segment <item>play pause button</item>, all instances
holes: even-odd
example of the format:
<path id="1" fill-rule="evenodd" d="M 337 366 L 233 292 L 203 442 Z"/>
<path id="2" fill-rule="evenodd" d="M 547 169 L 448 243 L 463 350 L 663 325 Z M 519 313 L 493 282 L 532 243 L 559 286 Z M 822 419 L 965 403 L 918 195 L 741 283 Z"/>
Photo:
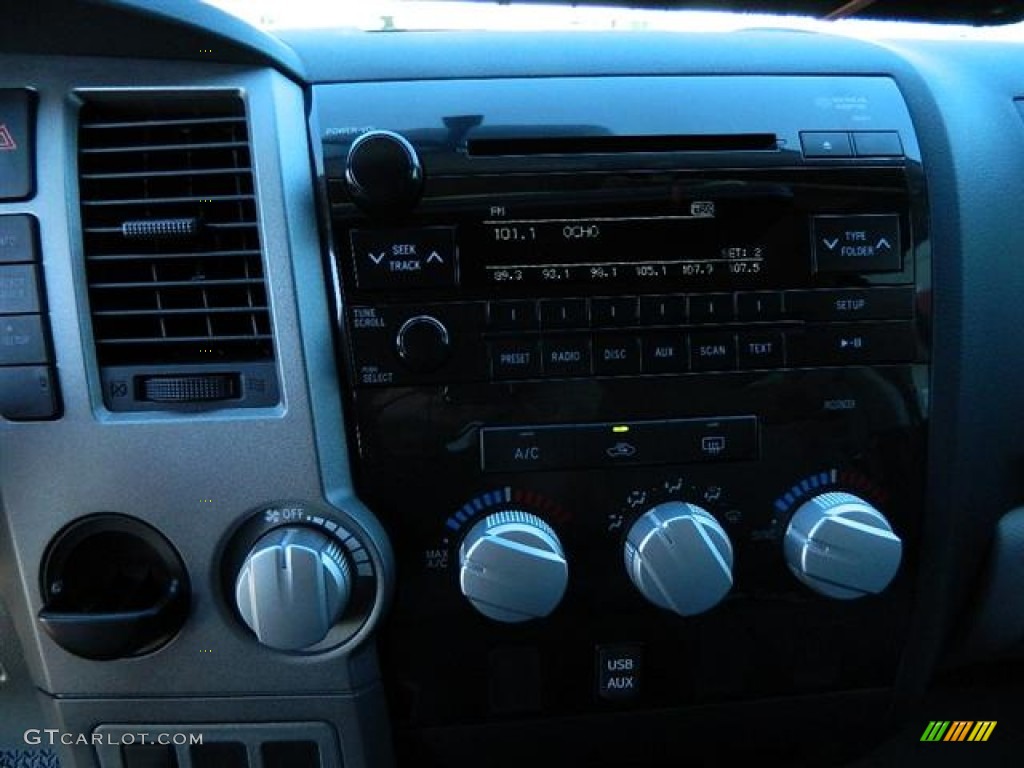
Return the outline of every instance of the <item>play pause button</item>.
<path id="1" fill-rule="evenodd" d="M 834 324 L 808 327 L 805 332 L 793 334 L 789 339 L 790 356 L 797 365 L 854 365 L 911 362 L 915 359 L 916 345 L 913 323 L 908 322 L 890 322 L 884 323 Z"/>

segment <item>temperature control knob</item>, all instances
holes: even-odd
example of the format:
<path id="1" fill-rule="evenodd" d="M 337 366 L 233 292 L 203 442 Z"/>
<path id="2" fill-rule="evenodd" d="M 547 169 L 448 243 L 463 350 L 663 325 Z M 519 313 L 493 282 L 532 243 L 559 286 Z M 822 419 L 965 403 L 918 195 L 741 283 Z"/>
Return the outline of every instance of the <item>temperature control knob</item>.
<path id="1" fill-rule="evenodd" d="M 546 616 L 554 611 L 564 595 L 568 579 L 568 567 L 561 543 L 552 528 L 537 516 L 518 510 L 507 510 L 488 515 L 469 530 L 459 550 L 460 568 L 459 577 L 461 590 L 476 610 L 489 618 L 506 623 L 516 623 Z"/>
<path id="2" fill-rule="evenodd" d="M 321 641 L 346 609 L 351 590 L 350 567 L 337 540 L 311 528 L 291 526 L 274 529 L 258 540 L 244 561 L 235 581 L 235 599 L 240 615 L 262 644 L 280 650 L 302 650 Z"/>
<path id="3" fill-rule="evenodd" d="M 833 598 L 850 599 L 880 592 L 886 588 L 895 576 L 901 560 L 902 543 L 880 511 L 859 497 L 845 492 L 832 492 L 819 495 L 801 505 L 791 519 L 784 538 L 784 553 L 789 567 L 799 580 L 817 592 Z"/>
<path id="4" fill-rule="evenodd" d="M 351 145 L 346 159 L 345 174 L 346 184 L 354 201 L 368 213 L 402 213 L 412 208 L 419 200 L 423 186 L 423 169 L 415 149 L 403 136 L 387 131 L 377 130 L 361 134 Z"/>
<path id="5" fill-rule="evenodd" d="M 628 575 L 640 592 L 653 604 L 683 616 L 695 615 L 709 610 L 723 599 L 732 587 L 733 550 L 727 534 L 712 515 L 697 505 L 672 500 L 653 507 L 638 519 L 628 531 L 625 549 L 625 562 Z"/>
<path id="6" fill-rule="evenodd" d="M 441 367 L 447 360 L 450 353 L 451 339 L 446 326 L 437 318 L 427 315 L 419 315 L 406 320 L 399 329 L 395 341 L 396 351 L 407 368 L 416 373 L 430 373 Z"/>

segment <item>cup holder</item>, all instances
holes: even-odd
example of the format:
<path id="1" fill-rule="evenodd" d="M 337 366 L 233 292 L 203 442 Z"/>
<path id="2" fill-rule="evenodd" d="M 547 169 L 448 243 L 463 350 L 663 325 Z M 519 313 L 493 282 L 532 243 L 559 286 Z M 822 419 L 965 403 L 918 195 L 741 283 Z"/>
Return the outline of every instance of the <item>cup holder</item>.
<path id="1" fill-rule="evenodd" d="M 107 660 L 144 655 L 164 645 L 179 631 L 189 613 L 190 587 L 184 563 L 166 538 L 149 525 L 125 515 L 105 513 L 83 518 L 70 524 L 55 537 L 44 556 L 41 571 L 41 589 L 44 606 L 37 616 L 43 628 L 56 643 L 72 654 L 94 660 Z"/>

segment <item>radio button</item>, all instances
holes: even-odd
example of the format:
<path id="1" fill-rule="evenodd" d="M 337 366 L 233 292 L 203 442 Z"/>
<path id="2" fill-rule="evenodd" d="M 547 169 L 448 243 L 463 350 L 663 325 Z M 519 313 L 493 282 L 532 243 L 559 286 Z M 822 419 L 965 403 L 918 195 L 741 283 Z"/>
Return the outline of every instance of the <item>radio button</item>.
<path id="1" fill-rule="evenodd" d="M 690 340 L 690 357 L 691 369 L 696 372 L 732 370 L 736 368 L 737 360 L 736 339 L 734 334 L 722 333 L 709 333 L 705 334 L 692 334 Z"/>
<path id="2" fill-rule="evenodd" d="M 787 314 L 799 319 L 810 321 L 879 320 L 912 319 L 914 312 L 914 287 L 905 287 L 803 291 L 791 291 L 786 293 Z"/>
<path id="3" fill-rule="evenodd" d="M 676 326 L 684 324 L 687 319 L 686 296 L 642 296 L 639 303 L 640 307 L 640 320 L 643 325 L 653 325 Z"/>
<path id="4" fill-rule="evenodd" d="M 492 342 L 490 346 L 491 374 L 493 379 L 500 380 L 529 379 L 540 375 L 541 371 L 540 344 L 536 341 L 509 340 Z"/>
<path id="5" fill-rule="evenodd" d="M 813 216 L 813 242 L 815 272 L 875 272 L 898 271 L 902 269 L 902 252 L 899 216 L 894 214 L 839 215 Z"/>
<path id="6" fill-rule="evenodd" d="M 587 300 L 582 298 L 576 299 L 565 299 L 545 300 L 540 302 L 540 314 L 542 327 L 546 329 L 557 328 L 562 329 L 587 327 L 589 323 Z"/>
<path id="7" fill-rule="evenodd" d="M 634 297 L 617 297 L 613 298 L 592 298 L 591 319 L 593 327 L 620 327 L 636 325 L 638 320 L 638 300 Z"/>
<path id="8" fill-rule="evenodd" d="M 912 362 L 916 355 L 916 341 L 912 322 L 837 324 L 809 327 L 803 332 L 795 332 L 786 339 L 791 363 L 799 365 L 857 365 Z"/>
<path id="9" fill-rule="evenodd" d="M 689 297 L 689 317 L 691 323 L 700 324 L 730 322 L 735 319 L 733 294 L 702 294 Z"/>
<path id="10" fill-rule="evenodd" d="M 455 286 L 458 282 L 457 253 L 453 227 L 429 227 L 414 229 L 367 230 L 352 230 L 350 237 L 357 283 L 360 290 L 377 291 L 399 289 Z"/>
<path id="11" fill-rule="evenodd" d="M 782 294 L 777 292 L 759 292 L 757 293 L 739 293 L 736 298 L 737 314 L 739 320 L 746 322 L 770 321 L 779 319 L 782 315 Z"/>
<path id="12" fill-rule="evenodd" d="M 673 373 L 684 372 L 687 368 L 687 361 L 685 339 L 682 335 L 659 334 L 645 337 L 642 342 L 642 370 L 644 374 Z"/>
<path id="13" fill-rule="evenodd" d="M 738 339 L 738 349 L 739 367 L 743 369 L 762 369 L 779 368 L 785 366 L 784 342 L 782 334 L 777 332 L 766 333 L 740 333 Z"/>
<path id="14" fill-rule="evenodd" d="M 591 342 L 589 337 L 578 336 L 576 337 L 557 337 L 544 339 L 542 343 L 543 347 L 543 372 L 545 376 L 553 377 L 562 376 L 582 376 L 591 374 Z"/>
<path id="15" fill-rule="evenodd" d="M 490 302 L 488 306 L 488 324 L 491 329 L 499 331 L 514 331 L 535 330 L 538 326 L 538 318 L 536 302 L 531 301 L 504 301 L 500 302 Z"/>
<path id="16" fill-rule="evenodd" d="M 597 375 L 618 375 L 639 374 L 641 369 L 640 342 L 638 337 L 615 335 L 617 336 L 600 336 L 596 338 L 594 345 L 594 365 Z"/>

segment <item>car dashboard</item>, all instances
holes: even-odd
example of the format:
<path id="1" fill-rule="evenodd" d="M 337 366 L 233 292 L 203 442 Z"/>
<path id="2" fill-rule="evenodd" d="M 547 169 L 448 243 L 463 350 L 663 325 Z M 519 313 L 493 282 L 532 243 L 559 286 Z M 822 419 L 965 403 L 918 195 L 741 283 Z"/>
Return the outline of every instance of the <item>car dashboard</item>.
<path id="1" fill-rule="evenodd" d="M 0 656 L 0 765 L 139 766 L 719 765 L 749 759 L 788 765 L 895 765 L 911 760 L 999 766 L 1020 753 L 1021 547 L 1021 339 L 1018 201 L 1024 193 L 1024 51 L 1019 43 L 977 39 L 871 39 L 779 28 L 718 32 L 260 32 L 202 5 L 191 18 L 131 3 L 86 4 L 45 35 L 44 6 L 21 10 L 0 37 Z"/>

